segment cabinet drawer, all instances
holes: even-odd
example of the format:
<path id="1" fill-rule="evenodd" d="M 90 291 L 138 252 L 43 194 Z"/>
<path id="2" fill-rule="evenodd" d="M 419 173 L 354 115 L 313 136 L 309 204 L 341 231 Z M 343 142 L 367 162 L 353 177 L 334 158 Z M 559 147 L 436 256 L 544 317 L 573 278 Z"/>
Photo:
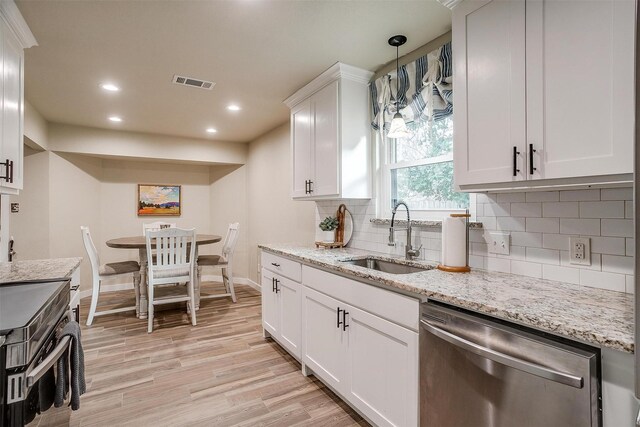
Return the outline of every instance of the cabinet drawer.
<path id="1" fill-rule="evenodd" d="M 272 254 L 268 252 L 262 251 L 261 260 L 261 266 L 266 269 L 293 280 L 297 282 L 301 282 L 301 264 L 283 257 Z"/>
<path id="2" fill-rule="evenodd" d="M 358 308 L 415 331 L 418 331 L 419 313 L 419 300 L 417 299 L 353 280 L 344 277 L 307 266 L 302 266 L 302 284 Z"/>

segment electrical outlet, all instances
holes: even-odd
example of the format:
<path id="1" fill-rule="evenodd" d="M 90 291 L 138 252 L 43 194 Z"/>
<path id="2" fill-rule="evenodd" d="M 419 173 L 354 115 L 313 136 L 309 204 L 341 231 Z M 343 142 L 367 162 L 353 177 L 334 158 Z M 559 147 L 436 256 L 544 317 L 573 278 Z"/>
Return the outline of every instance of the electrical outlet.
<path id="1" fill-rule="evenodd" d="M 489 232 L 487 241 L 488 251 L 490 253 L 509 255 L 510 253 L 510 233 L 500 232 Z"/>
<path id="2" fill-rule="evenodd" d="M 590 238 L 570 237 L 570 264 L 579 265 L 591 265 L 591 257 L 590 242 Z"/>

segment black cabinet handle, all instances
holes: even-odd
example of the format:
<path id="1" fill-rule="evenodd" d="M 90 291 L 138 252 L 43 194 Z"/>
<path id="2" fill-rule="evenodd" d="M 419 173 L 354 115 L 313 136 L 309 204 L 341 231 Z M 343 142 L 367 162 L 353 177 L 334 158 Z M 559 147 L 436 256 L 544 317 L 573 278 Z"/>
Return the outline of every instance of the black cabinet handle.
<path id="1" fill-rule="evenodd" d="M 309 193 L 310 195 L 313 191 L 313 188 L 312 187 L 313 181 L 309 180 Z"/>
<path id="2" fill-rule="evenodd" d="M 11 183 L 13 182 L 13 161 L 12 161 L 8 159 L 7 158 L 5 162 L 0 162 L 0 165 L 4 165 L 5 167 L 5 174 L 4 176 L 0 176 L 0 179 L 4 179 L 6 182 Z"/>
<path id="3" fill-rule="evenodd" d="M 520 153 L 521 152 L 517 151 L 517 147 L 515 145 L 513 148 L 513 175 L 515 178 L 520 171 L 517 167 L 517 157 Z"/>
<path id="4" fill-rule="evenodd" d="M 79 284 L 77 285 L 71 286 L 70 289 L 71 291 L 75 291 L 78 290 L 80 285 Z"/>
<path id="5" fill-rule="evenodd" d="M 537 169 L 537 168 L 534 167 L 534 163 L 533 154 L 537 151 L 533 148 L 533 144 L 529 144 L 529 172 L 532 176 Z"/>
<path id="6" fill-rule="evenodd" d="M 278 285 L 280 281 L 277 279 L 275 279 L 275 292 L 278 293 L 279 293 L 280 289 L 279 290 Z"/>
<path id="7" fill-rule="evenodd" d="M 343 322 L 340 319 L 340 313 L 344 311 L 342 310 L 338 307 L 337 310 L 337 329 L 338 327 L 339 329 Z"/>
<path id="8" fill-rule="evenodd" d="M 272 292 L 275 292 L 275 278 L 272 278 Z"/>
<path id="9" fill-rule="evenodd" d="M 280 264 L 276 263 L 271 263 L 272 266 L 276 267 L 280 267 Z"/>
<path id="10" fill-rule="evenodd" d="M 305 180 L 305 194 L 308 194 L 309 190 L 308 192 L 308 180 Z"/>
<path id="11" fill-rule="evenodd" d="M 350 326 L 346 323 L 346 316 L 350 313 L 345 310 L 343 310 L 343 322 L 342 320 L 343 327 L 343 331 L 346 331 L 346 328 Z"/>

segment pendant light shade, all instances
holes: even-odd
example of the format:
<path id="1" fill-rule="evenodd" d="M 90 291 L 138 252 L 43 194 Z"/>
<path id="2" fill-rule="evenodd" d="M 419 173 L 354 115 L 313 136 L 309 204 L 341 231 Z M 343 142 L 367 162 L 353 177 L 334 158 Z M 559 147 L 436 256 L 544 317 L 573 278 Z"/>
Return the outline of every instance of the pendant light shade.
<path id="1" fill-rule="evenodd" d="M 392 37 L 388 41 L 389 45 L 396 47 L 396 91 L 395 102 L 396 112 L 393 117 L 387 137 L 395 139 L 398 138 L 402 138 L 410 136 L 410 132 L 408 130 L 399 108 L 398 100 L 399 96 L 399 46 L 403 45 L 408 39 L 403 35 L 397 35 Z"/>
<path id="2" fill-rule="evenodd" d="M 389 131 L 387 137 L 392 139 L 408 137 L 411 135 L 407 128 L 406 124 L 401 114 L 398 111 L 394 116 L 391 122 Z"/>

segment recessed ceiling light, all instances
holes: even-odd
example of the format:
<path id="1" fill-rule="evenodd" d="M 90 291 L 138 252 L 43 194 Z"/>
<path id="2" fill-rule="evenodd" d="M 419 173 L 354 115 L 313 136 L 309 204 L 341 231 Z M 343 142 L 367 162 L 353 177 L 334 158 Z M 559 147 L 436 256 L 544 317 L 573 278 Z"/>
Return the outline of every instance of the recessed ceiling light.
<path id="1" fill-rule="evenodd" d="M 103 83 L 99 86 L 103 89 L 107 91 L 113 92 L 117 92 L 120 91 L 120 88 L 114 84 L 110 83 Z"/>
<path id="2" fill-rule="evenodd" d="M 110 121 L 115 122 L 122 122 L 122 118 L 118 116 L 110 116 L 109 119 Z"/>
<path id="3" fill-rule="evenodd" d="M 242 108 L 237 105 L 233 104 L 231 104 L 227 106 L 227 109 L 231 111 L 240 111 L 241 109 Z"/>
<path id="4" fill-rule="evenodd" d="M 208 133 L 215 133 L 218 131 L 214 128 L 207 128 L 206 131 Z"/>

